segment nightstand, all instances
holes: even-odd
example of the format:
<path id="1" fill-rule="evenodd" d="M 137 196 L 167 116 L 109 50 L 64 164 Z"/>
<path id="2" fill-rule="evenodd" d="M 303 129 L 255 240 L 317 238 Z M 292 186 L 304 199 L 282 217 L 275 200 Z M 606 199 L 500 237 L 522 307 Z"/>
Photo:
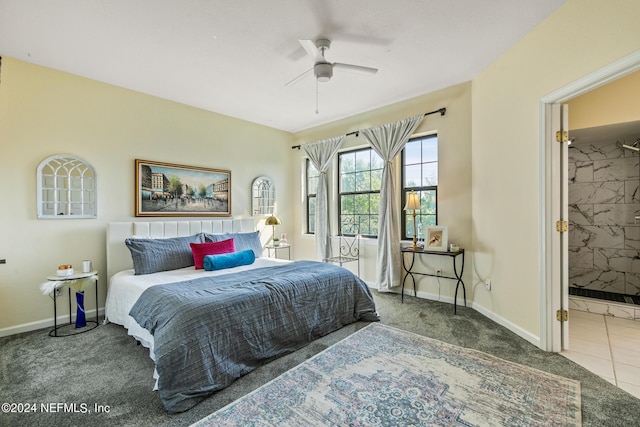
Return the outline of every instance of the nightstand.
<path id="1" fill-rule="evenodd" d="M 98 307 L 98 270 L 84 273 L 78 273 L 67 276 L 50 275 L 45 278 L 49 281 L 60 282 L 50 294 L 49 294 L 53 300 L 54 310 L 54 329 L 49 332 L 49 336 L 56 337 L 61 337 L 74 335 L 86 332 L 96 328 L 99 324 Z M 59 329 L 66 328 L 73 324 L 72 320 L 71 301 L 71 285 L 73 281 L 79 280 L 89 278 L 94 278 L 95 284 L 95 290 L 96 314 L 95 321 L 86 320 L 87 326 L 82 328 L 77 329 L 70 332 L 63 332 L 59 333 Z M 69 316 L 69 324 L 58 326 L 57 321 L 57 299 L 65 285 L 68 290 Z"/>
<path id="2" fill-rule="evenodd" d="M 270 244 L 271 245 L 266 245 L 265 247 L 268 251 L 268 256 L 272 258 L 272 250 L 274 255 L 273 258 L 278 258 L 277 254 L 279 250 L 283 250 L 286 249 L 288 257 L 286 258 L 290 260 L 291 258 L 290 250 L 291 246 L 290 244 L 281 244 L 277 246 Z"/>

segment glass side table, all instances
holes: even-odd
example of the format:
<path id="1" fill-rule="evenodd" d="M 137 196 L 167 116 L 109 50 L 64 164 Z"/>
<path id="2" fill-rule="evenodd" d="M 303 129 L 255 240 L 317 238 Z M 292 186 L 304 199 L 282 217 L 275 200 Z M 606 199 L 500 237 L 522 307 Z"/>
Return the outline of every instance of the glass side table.
<path id="1" fill-rule="evenodd" d="M 277 254 L 279 250 L 283 250 L 286 249 L 287 251 L 287 259 L 289 260 L 291 259 L 291 255 L 290 251 L 291 247 L 291 244 L 281 244 L 277 246 L 273 245 L 274 244 L 270 244 L 265 246 L 268 251 L 268 257 L 272 257 L 272 250 L 273 252 L 273 256 L 274 258 L 278 258 Z"/>
<path id="2" fill-rule="evenodd" d="M 98 303 L 98 270 L 84 273 L 78 273 L 68 276 L 61 276 L 53 275 L 45 277 L 49 281 L 61 282 L 49 295 L 53 298 L 54 311 L 54 328 L 49 332 L 49 336 L 56 337 L 61 337 L 74 335 L 90 331 L 96 328 L 99 324 Z M 94 279 L 96 311 L 95 321 L 91 320 L 86 321 L 87 326 L 69 331 L 65 329 L 72 329 L 68 326 L 74 325 L 72 320 L 71 301 L 71 285 L 73 281 L 80 280 L 90 278 Z M 57 300 L 65 285 L 68 290 L 69 316 L 69 323 L 67 324 L 58 326 L 57 321 Z"/>

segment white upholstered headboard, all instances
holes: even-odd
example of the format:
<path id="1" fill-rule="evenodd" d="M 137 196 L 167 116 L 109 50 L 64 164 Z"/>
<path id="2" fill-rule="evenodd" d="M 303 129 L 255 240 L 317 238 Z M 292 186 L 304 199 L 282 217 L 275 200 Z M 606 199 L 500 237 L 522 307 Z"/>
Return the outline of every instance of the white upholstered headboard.
<path id="1" fill-rule="evenodd" d="M 218 220 L 183 221 L 125 222 L 113 222 L 107 224 L 106 252 L 107 256 L 107 273 L 108 281 L 116 273 L 120 271 L 133 268 L 131 255 L 125 244 L 125 239 L 132 236 L 145 237 L 176 237 L 193 235 L 201 232 L 210 233 L 241 232 L 250 232 L 255 230 L 255 223 L 253 219 L 222 219 Z"/>

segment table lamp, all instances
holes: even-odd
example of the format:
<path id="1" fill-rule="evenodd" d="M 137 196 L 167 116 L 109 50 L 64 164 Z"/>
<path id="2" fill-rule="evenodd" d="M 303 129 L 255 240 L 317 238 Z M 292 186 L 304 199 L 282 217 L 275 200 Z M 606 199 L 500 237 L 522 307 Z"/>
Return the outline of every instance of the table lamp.
<path id="1" fill-rule="evenodd" d="M 269 225 L 272 226 L 272 242 L 274 241 L 275 237 L 275 226 L 281 224 L 281 222 L 277 217 L 272 215 L 272 216 L 267 217 L 265 221 L 265 225 Z"/>
<path id="2" fill-rule="evenodd" d="M 418 193 L 412 190 L 407 196 L 406 204 L 404 208 L 404 211 L 413 210 L 413 245 L 408 247 L 408 249 L 415 250 L 422 250 L 417 244 L 416 211 L 420 209 L 420 201 Z"/>

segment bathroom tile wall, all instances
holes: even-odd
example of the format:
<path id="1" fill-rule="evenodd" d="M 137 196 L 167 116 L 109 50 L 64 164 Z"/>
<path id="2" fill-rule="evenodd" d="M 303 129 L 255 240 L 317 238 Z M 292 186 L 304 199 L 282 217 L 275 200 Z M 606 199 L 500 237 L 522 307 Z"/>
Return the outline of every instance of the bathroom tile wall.
<path id="1" fill-rule="evenodd" d="M 608 140 L 604 139 L 598 142 L 581 144 L 577 141 L 569 147 L 569 272 L 570 286 L 633 295 L 640 295 L 640 221 L 635 225 L 634 217 L 640 215 L 639 172 L 639 153 L 623 148 L 621 144 L 631 144 L 634 140 Z"/>

